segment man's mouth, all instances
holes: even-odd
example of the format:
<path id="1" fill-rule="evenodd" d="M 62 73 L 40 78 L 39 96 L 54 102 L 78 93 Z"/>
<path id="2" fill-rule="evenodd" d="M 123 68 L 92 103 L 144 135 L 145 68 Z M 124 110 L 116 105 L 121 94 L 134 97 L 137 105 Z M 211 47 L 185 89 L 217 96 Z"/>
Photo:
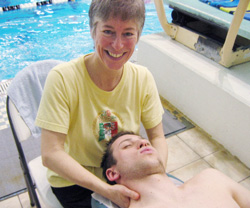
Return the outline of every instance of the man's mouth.
<path id="1" fill-rule="evenodd" d="M 140 152 L 141 153 L 153 153 L 153 149 L 148 147 L 143 148 Z"/>

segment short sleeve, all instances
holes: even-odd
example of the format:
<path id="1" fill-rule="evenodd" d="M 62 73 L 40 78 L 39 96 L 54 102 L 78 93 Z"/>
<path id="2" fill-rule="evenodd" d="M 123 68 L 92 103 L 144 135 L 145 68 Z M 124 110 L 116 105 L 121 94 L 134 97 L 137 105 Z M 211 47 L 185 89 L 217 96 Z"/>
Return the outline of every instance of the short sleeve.
<path id="1" fill-rule="evenodd" d="M 63 77 L 58 71 L 54 70 L 52 70 L 48 75 L 45 85 L 37 116 L 36 119 L 36 125 L 40 127 L 45 129 L 50 130 L 61 133 L 67 134 L 69 127 L 69 111 L 68 98 L 65 85 L 64 82 Z"/>
<path id="2" fill-rule="evenodd" d="M 145 128 L 148 129 L 152 128 L 159 124 L 162 120 L 162 116 L 164 112 L 160 98 L 154 79 L 151 73 L 148 71 L 144 81 L 143 82 L 143 86 L 144 92 L 142 110 L 142 122 Z"/>

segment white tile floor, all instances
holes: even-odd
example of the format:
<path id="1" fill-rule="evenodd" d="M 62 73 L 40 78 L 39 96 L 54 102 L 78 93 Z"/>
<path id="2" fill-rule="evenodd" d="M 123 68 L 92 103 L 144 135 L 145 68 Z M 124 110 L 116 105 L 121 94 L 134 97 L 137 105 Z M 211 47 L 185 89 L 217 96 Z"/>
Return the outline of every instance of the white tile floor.
<path id="1" fill-rule="evenodd" d="M 185 181 L 189 179 L 195 175 L 202 170 L 209 167 L 215 168 L 219 170 L 237 182 L 241 183 L 247 187 L 249 187 L 250 175 L 250 169 L 240 162 L 237 158 L 233 157 L 230 153 L 219 144 L 204 133 L 197 127 L 181 133 L 166 140 L 170 148 L 169 154 L 168 169 L 172 174 L 181 179 Z"/>
<path id="2" fill-rule="evenodd" d="M 167 172 L 168 172 L 184 181 L 188 180 L 201 171 L 205 169 L 210 167 L 215 168 L 219 170 L 236 181 L 250 190 L 250 169 L 240 162 L 237 158 L 233 157 L 230 153 L 208 135 L 197 127 L 193 128 L 185 131 L 173 136 L 166 139 L 169 149 L 169 156 L 167 168 Z M 18 195 L 0 202 L 0 208 L 30 208 L 29 198 L 27 192 Z"/>

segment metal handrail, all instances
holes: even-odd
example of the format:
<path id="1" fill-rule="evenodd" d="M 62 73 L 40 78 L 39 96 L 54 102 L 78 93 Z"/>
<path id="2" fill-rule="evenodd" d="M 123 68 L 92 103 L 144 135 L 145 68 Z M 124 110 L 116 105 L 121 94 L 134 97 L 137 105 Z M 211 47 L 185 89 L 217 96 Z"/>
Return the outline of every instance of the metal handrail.
<path id="1" fill-rule="evenodd" d="M 218 59 L 215 58 L 214 60 L 224 66 L 227 67 L 248 61 L 250 61 L 250 49 L 233 52 L 233 47 L 235 43 L 238 32 L 245 13 L 250 2 L 250 0 L 240 0 L 238 6 L 235 11 L 234 16 L 227 33 L 225 41 L 222 47 L 219 49 L 219 54 L 216 50 L 213 54 L 218 54 Z M 200 35 L 194 32 L 173 23 L 169 23 L 166 16 L 164 6 L 163 0 L 154 0 L 155 5 L 157 12 L 158 18 L 163 29 L 167 35 L 179 42 L 198 52 L 195 45 L 200 37 Z"/>
<path id="2" fill-rule="evenodd" d="M 221 61 L 226 65 L 231 65 L 232 60 L 231 56 L 232 57 L 233 48 L 238 32 L 242 21 L 246 12 L 248 5 L 250 2 L 250 0 L 240 0 L 239 4 L 238 5 L 234 14 L 234 16 L 228 31 L 224 44 L 221 50 L 221 55 L 222 59 Z"/>

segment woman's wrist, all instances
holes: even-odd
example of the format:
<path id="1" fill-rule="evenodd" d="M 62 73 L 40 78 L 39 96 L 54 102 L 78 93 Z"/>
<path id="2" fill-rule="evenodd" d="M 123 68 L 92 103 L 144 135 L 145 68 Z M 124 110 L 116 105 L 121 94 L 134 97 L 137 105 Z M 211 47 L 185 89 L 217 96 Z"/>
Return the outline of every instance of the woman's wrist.
<path id="1" fill-rule="evenodd" d="M 112 189 L 111 185 L 109 185 L 109 184 L 105 182 L 100 179 L 100 182 L 96 183 L 95 184 L 96 187 L 91 190 L 94 191 L 94 192 L 99 194 L 103 196 L 103 197 L 110 198 L 110 192 Z"/>

